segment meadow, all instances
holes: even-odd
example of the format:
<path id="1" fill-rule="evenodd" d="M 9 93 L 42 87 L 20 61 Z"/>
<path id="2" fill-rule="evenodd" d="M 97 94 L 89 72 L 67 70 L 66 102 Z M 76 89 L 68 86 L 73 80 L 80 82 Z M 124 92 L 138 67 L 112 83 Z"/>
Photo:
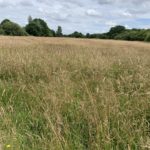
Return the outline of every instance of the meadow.
<path id="1" fill-rule="evenodd" d="M 26 37 L 13 37 L 1 36 L 0 39 L 0 145 L 1 149 L 20 150 L 145 150 L 150 149 L 150 44 L 142 42 L 130 42 L 124 41 L 102 40 L 79 39 L 63 38 L 48 38 Z"/>

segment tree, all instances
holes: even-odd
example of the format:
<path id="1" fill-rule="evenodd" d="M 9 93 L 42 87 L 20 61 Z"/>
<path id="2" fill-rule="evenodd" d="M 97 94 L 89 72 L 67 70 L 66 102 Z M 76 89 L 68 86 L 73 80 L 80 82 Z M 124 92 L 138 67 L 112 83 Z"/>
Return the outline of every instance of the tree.
<path id="1" fill-rule="evenodd" d="M 110 39 L 114 39 L 115 37 L 116 36 L 121 33 L 127 30 L 126 29 L 124 26 L 118 25 L 119 26 L 112 27 L 108 33 L 107 33 Z"/>
<path id="2" fill-rule="evenodd" d="M 90 34 L 88 32 L 86 35 L 86 38 L 90 38 Z"/>
<path id="3" fill-rule="evenodd" d="M 1 26 L 2 26 L 6 23 L 11 22 L 9 19 L 5 19 L 1 22 Z"/>
<path id="4" fill-rule="evenodd" d="M 53 34 L 49 28 L 47 24 L 44 20 L 40 19 L 36 19 L 32 20 L 28 25 L 27 24 L 25 28 L 27 33 L 34 36 L 48 36 L 46 37 L 50 36 L 53 36 Z"/>
<path id="5" fill-rule="evenodd" d="M 126 31 L 121 33 L 116 36 L 115 35 L 115 39 L 119 40 L 123 40 L 136 41 L 142 41 L 146 40 L 146 38 L 148 31 L 147 30 L 143 30 L 139 29 L 141 30 L 135 29 L 137 30 L 133 29 L 130 29 L 132 30 L 126 30 Z"/>
<path id="6" fill-rule="evenodd" d="M 69 37 L 82 38 L 85 36 L 80 32 L 75 31 L 75 32 L 69 35 Z"/>
<path id="7" fill-rule="evenodd" d="M 145 37 L 145 41 L 147 42 L 150 42 L 150 32 L 146 34 L 148 35 Z"/>
<path id="8" fill-rule="evenodd" d="M 58 26 L 56 33 L 57 38 L 58 37 L 62 37 L 63 36 L 62 31 L 62 27 L 60 26 Z"/>
<path id="9" fill-rule="evenodd" d="M 0 27 L 0 35 L 4 35 L 4 29 L 3 31 L 2 27 Z"/>
<path id="10" fill-rule="evenodd" d="M 52 36 L 55 37 L 56 35 L 55 31 L 51 29 Z"/>
<path id="11" fill-rule="evenodd" d="M 28 23 L 31 23 L 33 19 L 32 18 L 30 15 L 28 18 Z"/>
<path id="12" fill-rule="evenodd" d="M 2 31 L 4 35 L 18 36 L 22 36 L 27 35 L 27 34 L 23 28 L 18 25 L 18 24 L 11 21 L 7 19 L 6 19 L 2 21 L 0 27 L 1 25 L 1 33 Z"/>

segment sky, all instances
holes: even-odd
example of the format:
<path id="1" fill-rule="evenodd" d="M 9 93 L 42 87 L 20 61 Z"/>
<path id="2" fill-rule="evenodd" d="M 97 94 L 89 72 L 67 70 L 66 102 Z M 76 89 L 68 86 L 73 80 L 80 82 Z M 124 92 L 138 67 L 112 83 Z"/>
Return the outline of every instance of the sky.
<path id="1" fill-rule="evenodd" d="M 58 25 L 62 26 L 63 32 L 67 34 L 77 31 L 85 33 L 101 33 L 106 32 L 112 27 L 116 25 L 123 25 L 127 28 L 150 28 L 150 0 L 0 0 L 0 21 L 6 18 L 18 23 L 22 26 L 24 26 L 27 24 L 28 16 L 30 15 L 34 18 L 41 18 L 45 20 L 48 24 L 51 29 L 56 29 Z"/>

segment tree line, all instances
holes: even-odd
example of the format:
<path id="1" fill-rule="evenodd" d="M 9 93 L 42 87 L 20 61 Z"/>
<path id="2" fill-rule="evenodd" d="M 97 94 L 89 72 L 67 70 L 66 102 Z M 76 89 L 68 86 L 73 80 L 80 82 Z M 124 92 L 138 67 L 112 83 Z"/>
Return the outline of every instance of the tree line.
<path id="1" fill-rule="evenodd" d="M 116 26 L 111 28 L 108 33 L 99 33 L 93 34 L 87 33 L 86 35 L 80 32 L 76 31 L 71 34 L 67 35 L 63 34 L 61 26 L 58 26 L 57 30 L 50 29 L 45 21 L 42 19 L 37 18 L 33 19 L 32 18 L 30 15 L 28 18 L 28 24 L 24 27 L 22 27 L 18 24 L 7 19 L 3 20 L 0 24 L 0 35 L 19 36 L 30 36 L 49 37 L 66 37 L 83 38 L 87 38 L 106 39 L 124 40 L 133 41 L 150 41 L 150 29 L 127 29 L 123 26 L 119 25 Z"/>

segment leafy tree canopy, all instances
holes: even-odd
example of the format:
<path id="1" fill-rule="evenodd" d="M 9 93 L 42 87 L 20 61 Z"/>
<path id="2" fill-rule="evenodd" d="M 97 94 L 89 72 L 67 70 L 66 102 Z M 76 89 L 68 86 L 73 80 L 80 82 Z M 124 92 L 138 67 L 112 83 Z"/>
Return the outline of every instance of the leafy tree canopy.
<path id="1" fill-rule="evenodd" d="M 22 36 L 27 35 L 27 34 L 23 28 L 18 25 L 18 24 L 11 21 L 7 19 L 6 19 L 2 21 L 0 25 L 1 31 L 4 35 L 17 36 Z"/>
<path id="2" fill-rule="evenodd" d="M 53 34 L 51 30 L 49 28 L 47 24 L 44 20 L 40 19 L 35 19 L 29 22 L 29 23 L 25 28 L 27 33 L 34 36 L 47 36 L 48 37 L 49 36 L 53 36 Z"/>
<path id="3" fill-rule="evenodd" d="M 122 33 L 122 32 L 126 31 L 126 28 L 124 26 L 118 25 L 119 26 L 112 27 L 108 33 L 108 36 L 112 39 L 118 34 Z"/>
<path id="4" fill-rule="evenodd" d="M 56 36 L 60 37 L 63 36 L 62 29 L 61 25 L 60 27 L 59 25 L 58 28 L 56 32 Z"/>

